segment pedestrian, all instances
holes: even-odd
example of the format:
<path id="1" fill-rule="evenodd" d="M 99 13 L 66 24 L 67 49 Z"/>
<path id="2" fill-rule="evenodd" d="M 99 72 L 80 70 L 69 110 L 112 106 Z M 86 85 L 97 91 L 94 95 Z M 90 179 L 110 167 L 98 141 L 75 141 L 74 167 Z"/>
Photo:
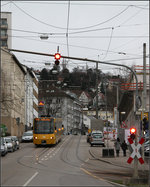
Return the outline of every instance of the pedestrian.
<path id="1" fill-rule="evenodd" d="M 127 143 L 125 141 L 125 139 L 121 145 L 121 147 L 123 151 L 123 155 L 126 156 L 126 151 L 128 147 L 127 148 Z"/>
<path id="2" fill-rule="evenodd" d="M 116 152 L 117 157 L 119 157 L 120 147 L 120 139 L 118 137 L 114 144 Z"/>

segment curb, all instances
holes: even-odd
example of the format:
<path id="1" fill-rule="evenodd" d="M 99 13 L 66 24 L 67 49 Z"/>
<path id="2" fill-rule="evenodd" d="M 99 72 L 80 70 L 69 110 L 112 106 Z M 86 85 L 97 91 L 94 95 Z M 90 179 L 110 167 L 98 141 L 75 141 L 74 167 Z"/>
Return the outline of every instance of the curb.
<path id="1" fill-rule="evenodd" d="M 117 166 L 122 168 L 122 167 L 126 168 L 131 169 L 130 167 L 124 166 L 117 164 L 112 163 L 114 162 L 108 161 L 107 161 L 101 158 L 97 158 L 94 154 L 94 152 L 93 154 L 91 150 L 89 150 L 90 155 L 94 158 L 101 161 L 112 165 Z"/>

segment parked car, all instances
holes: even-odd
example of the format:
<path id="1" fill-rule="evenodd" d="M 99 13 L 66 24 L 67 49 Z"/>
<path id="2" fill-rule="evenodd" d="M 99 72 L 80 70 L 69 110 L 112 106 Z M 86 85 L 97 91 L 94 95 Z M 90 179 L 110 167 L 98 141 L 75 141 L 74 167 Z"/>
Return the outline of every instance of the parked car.
<path id="1" fill-rule="evenodd" d="M 90 141 L 91 133 L 87 134 L 87 142 L 90 143 Z"/>
<path id="2" fill-rule="evenodd" d="M 4 137 L 4 138 L 6 142 L 8 151 L 10 152 L 14 152 L 16 149 L 16 144 L 14 140 L 10 137 Z"/>
<path id="3" fill-rule="evenodd" d="M 22 142 L 32 142 L 33 140 L 33 131 L 26 131 L 25 133 L 24 131 L 22 138 Z"/>
<path id="4" fill-rule="evenodd" d="M 2 136 L 1 138 L 1 142 L 0 140 L 1 146 L 1 150 L 0 148 L 1 156 L 5 156 L 6 155 L 8 151 L 6 142 L 4 138 Z"/>
<path id="5" fill-rule="evenodd" d="M 96 145 L 103 145 L 101 146 L 105 147 L 104 138 L 102 131 L 92 131 L 90 139 L 90 142 L 91 146 Z"/>
<path id="6" fill-rule="evenodd" d="M 17 136 L 12 136 L 10 137 L 14 140 L 16 145 L 15 146 L 16 149 L 19 149 L 20 148 L 20 144 Z"/>

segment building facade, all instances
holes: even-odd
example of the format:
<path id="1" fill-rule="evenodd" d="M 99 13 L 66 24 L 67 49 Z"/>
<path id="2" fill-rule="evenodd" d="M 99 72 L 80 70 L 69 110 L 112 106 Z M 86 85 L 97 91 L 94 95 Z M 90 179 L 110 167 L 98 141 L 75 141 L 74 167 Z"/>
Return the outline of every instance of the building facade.
<path id="1" fill-rule="evenodd" d="M 33 124 L 33 119 L 37 117 L 38 117 L 38 80 L 35 74 L 32 70 L 32 69 L 29 68 L 25 66 L 23 66 L 26 72 L 25 81 L 25 107 L 26 105 L 25 110 L 25 130 L 28 130 L 32 128 Z"/>
<path id="2" fill-rule="evenodd" d="M 7 48 L 11 49 L 9 48 L 12 48 L 12 38 L 11 40 L 12 36 L 12 29 L 11 31 L 12 25 L 12 16 L 11 12 L 1 12 L 1 21 L 0 19 L 1 25 L 0 23 L 1 31 L 1 38 L 0 43 L 1 41 L 1 47 Z"/>
<path id="3" fill-rule="evenodd" d="M 7 133 L 10 135 L 15 135 L 19 137 L 21 136 L 24 131 L 25 117 L 25 104 L 24 100 L 25 96 L 25 86 L 24 81 L 25 83 L 25 77 L 26 73 L 16 57 L 5 49 L 1 49 L 1 123 L 7 126 Z"/>

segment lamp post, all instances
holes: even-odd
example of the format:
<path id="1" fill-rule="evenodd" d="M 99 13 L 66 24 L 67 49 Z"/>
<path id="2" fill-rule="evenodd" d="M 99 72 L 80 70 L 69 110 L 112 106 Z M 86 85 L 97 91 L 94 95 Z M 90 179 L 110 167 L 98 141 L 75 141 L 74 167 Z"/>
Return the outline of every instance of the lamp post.
<path id="1" fill-rule="evenodd" d="M 105 99 L 106 113 L 106 120 L 107 134 L 107 148 L 109 148 L 108 139 L 108 120 L 107 109 L 108 111 L 107 104 L 107 88 L 108 84 L 107 80 L 104 80 L 104 85 L 105 95 Z M 109 150 L 108 153 L 109 155 Z"/>

